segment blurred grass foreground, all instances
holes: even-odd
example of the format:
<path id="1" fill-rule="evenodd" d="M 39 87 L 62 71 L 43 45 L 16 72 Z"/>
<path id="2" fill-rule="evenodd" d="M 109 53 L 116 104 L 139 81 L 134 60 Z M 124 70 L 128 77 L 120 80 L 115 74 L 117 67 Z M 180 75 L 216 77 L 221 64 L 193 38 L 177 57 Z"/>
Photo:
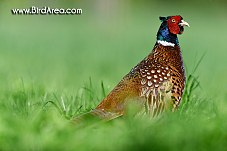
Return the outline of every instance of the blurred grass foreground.
<path id="1" fill-rule="evenodd" d="M 0 7 L 0 145 L 0 150 L 140 150 L 182 150 L 186 151 L 199 150 L 226 150 L 227 133 L 226 129 L 227 125 L 227 89 L 226 50 L 227 20 L 226 11 L 227 3 L 223 0 L 180 1 L 176 0 L 170 1 L 144 0 L 140 1 L 130 0 L 120 1 L 102 0 L 90 1 L 70 0 L 66 2 L 58 0 L 53 1 L 47 0 L 23 0 L 19 1 L 13 0 L 0 0 Z M 192 73 L 195 68 L 200 57 L 205 54 L 197 70 L 193 75 L 199 85 L 192 93 L 185 98 L 178 112 L 172 114 L 168 114 L 157 120 L 149 120 L 145 118 L 133 118 L 129 116 L 105 123 L 83 128 L 72 125 L 68 119 L 79 114 L 89 111 L 97 105 L 129 70 L 148 54 L 154 45 L 157 31 L 160 25 L 159 16 L 177 15 L 182 15 L 186 21 L 190 23 L 191 27 L 186 29 L 183 35 L 179 36 L 180 43 L 188 75 Z M 81 8 L 84 12 L 80 15 L 11 15 L 11 8 L 28 8 L 32 6 L 42 7 L 47 6 L 54 8 Z"/>

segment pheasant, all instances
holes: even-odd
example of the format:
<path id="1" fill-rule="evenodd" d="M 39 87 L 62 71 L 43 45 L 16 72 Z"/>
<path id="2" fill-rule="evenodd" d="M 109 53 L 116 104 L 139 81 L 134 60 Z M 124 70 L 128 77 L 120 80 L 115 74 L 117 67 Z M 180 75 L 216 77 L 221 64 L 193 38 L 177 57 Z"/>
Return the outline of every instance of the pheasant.
<path id="1" fill-rule="evenodd" d="M 151 53 L 146 57 L 139 63 L 126 75 L 123 78 L 117 85 L 97 107 L 88 113 L 83 114 L 73 119 L 74 123 L 81 120 L 94 118 L 99 119 L 108 120 L 124 115 L 128 103 L 136 100 L 145 109 L 145 113 L 150 115 L 153 117 L 158 115 L 165 110 L 169 109 L 173 111 L 177 109 L 179 105 L 184 91 L 186 78 L 182 56 L 178 39 L 177 34 L 182 34 L 184 30 L 184 26 L 189 26 L 189 24 L 183 20 L 182 16 L 176 15 L 178 16 L 159 17 L 162 23 L 157 33 L 157 40 Z"/>

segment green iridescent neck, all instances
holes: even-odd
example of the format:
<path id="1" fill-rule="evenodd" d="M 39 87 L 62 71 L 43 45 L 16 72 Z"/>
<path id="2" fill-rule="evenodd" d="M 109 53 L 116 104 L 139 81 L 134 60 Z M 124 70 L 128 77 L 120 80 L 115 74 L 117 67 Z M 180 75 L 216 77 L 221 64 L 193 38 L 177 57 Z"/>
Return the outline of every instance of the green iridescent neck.
<path id="1" fill-rule="evenodd" d="M 178 40 L 177 35 L 170 33 L 167 25 L 167 21 L 164 21 L 161 25 L 157 34 L 157 41 L 163 41 L 169 43 L 171 43 L 175 45 L 179 45 L 179 41 Z"/>

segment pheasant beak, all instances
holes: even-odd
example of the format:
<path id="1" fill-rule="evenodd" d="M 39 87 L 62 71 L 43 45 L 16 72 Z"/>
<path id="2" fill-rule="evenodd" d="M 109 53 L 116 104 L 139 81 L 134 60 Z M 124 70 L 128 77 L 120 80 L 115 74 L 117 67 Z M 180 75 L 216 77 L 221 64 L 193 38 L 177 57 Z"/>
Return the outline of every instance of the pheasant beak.
<path id="1" fill-rule="evenodd" d="M 190 27 L 190 26 L 186 21 L 182 20 L 181 21 L 179 24 L 181 26 L 186 26 Z"/>

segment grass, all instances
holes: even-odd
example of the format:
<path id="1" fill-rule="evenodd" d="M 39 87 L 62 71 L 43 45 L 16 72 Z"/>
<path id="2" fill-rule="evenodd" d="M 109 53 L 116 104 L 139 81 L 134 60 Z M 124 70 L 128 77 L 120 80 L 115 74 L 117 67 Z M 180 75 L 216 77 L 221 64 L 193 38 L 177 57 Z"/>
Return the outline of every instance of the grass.
<path id="1" fill-rule="evenodd" d="M 225 149 L 225 140 L 226 134 L 225 129 L 226 125 L 223 121 L 226 114 L 218 111 L 215 103 L 208 99 L 200 98 L 192 92 L 188 97 L 185 93 L 184 102 L 179 111 L 172 114 L 165 114 L 161 119 L 151 120 L 146 117 L 140 118 L 135 118 L 128 116 L 106 123 L 97 124 L 91 127 L 78 128 L 66 119 L 82 112 L 87 112 L 93 105 L 89 102 L 84 101 L 87 96 L 91 100 L 96 100 L 95 91 L 91 87 L 87 87 L 82 93 L 80 97 L 74 94 L 62 94 L 48 93 L 41 87 L 31 88 L 22 88 L 11 91 L 1 100 L 7 100 L 7 103 L 1 103 L 1 109 L 2 113 L 1 118 L 1 137 L 0 142 L 2 150 L 91 150 L 142 150 L 179 150 L 204 150 L 211 149 L 220 150 Z M 187 85 L 190 92 L 194 81 Z M 101 98 L 102 93 L 98 94 Z M 10 146 L 14 143 L 14 147 Z M 187 100 L 189 96 L 190 100 Z"/>
<path id="2" fill-rule="evenodd" d="M 227 21 L 224 15 L 226 9 L 223 1 L 209 2 L 201 2 L 205 8 L 195 7 L 197 2 L 171 4 L 157 1 L 147 2 L 132 2 L 129 6 L 122 2 L 118 11 L 99 12 L 95 6 L 85 2 L 75 2 L 71 1 L 67 4 L 57 1 L 53 4 L 44 4 L 58 7 L 69 6 L 82 7 L 84 14 L 80 16 L 12 16 L 8 11 L 13 7 L 24 7 L 32 5 L 43 5 L 38 2 L 34 2 L 0 1 L 0 12 L 0 146 L 0 150 L 108 150 L 182 150 L 186 151 L 197 150 L 225 150 L 227 135 L 226 129 L 227 125 L 226 92 L 226 64 L 225 29 Z M 192 27 L 186 29 L 184 34 L 179 37 L 185 64 L 187 68 L 187 88 L 184 94 L 183 100 L 178 112 L 166 114 L 161 119 L 134 118 L 130 115 L 108 122 L 86 127 L 77 127 L 68 120 L 75 116 L 89 111 L 96 106 L 131 68 L 147 55 L 149 51 L 153 46 L 155 39 L 155 35 L 159 25 L 158 15 L 181 14 Z M 204 52 L 207 53 L 202 59 L 198 59 Z"/>

